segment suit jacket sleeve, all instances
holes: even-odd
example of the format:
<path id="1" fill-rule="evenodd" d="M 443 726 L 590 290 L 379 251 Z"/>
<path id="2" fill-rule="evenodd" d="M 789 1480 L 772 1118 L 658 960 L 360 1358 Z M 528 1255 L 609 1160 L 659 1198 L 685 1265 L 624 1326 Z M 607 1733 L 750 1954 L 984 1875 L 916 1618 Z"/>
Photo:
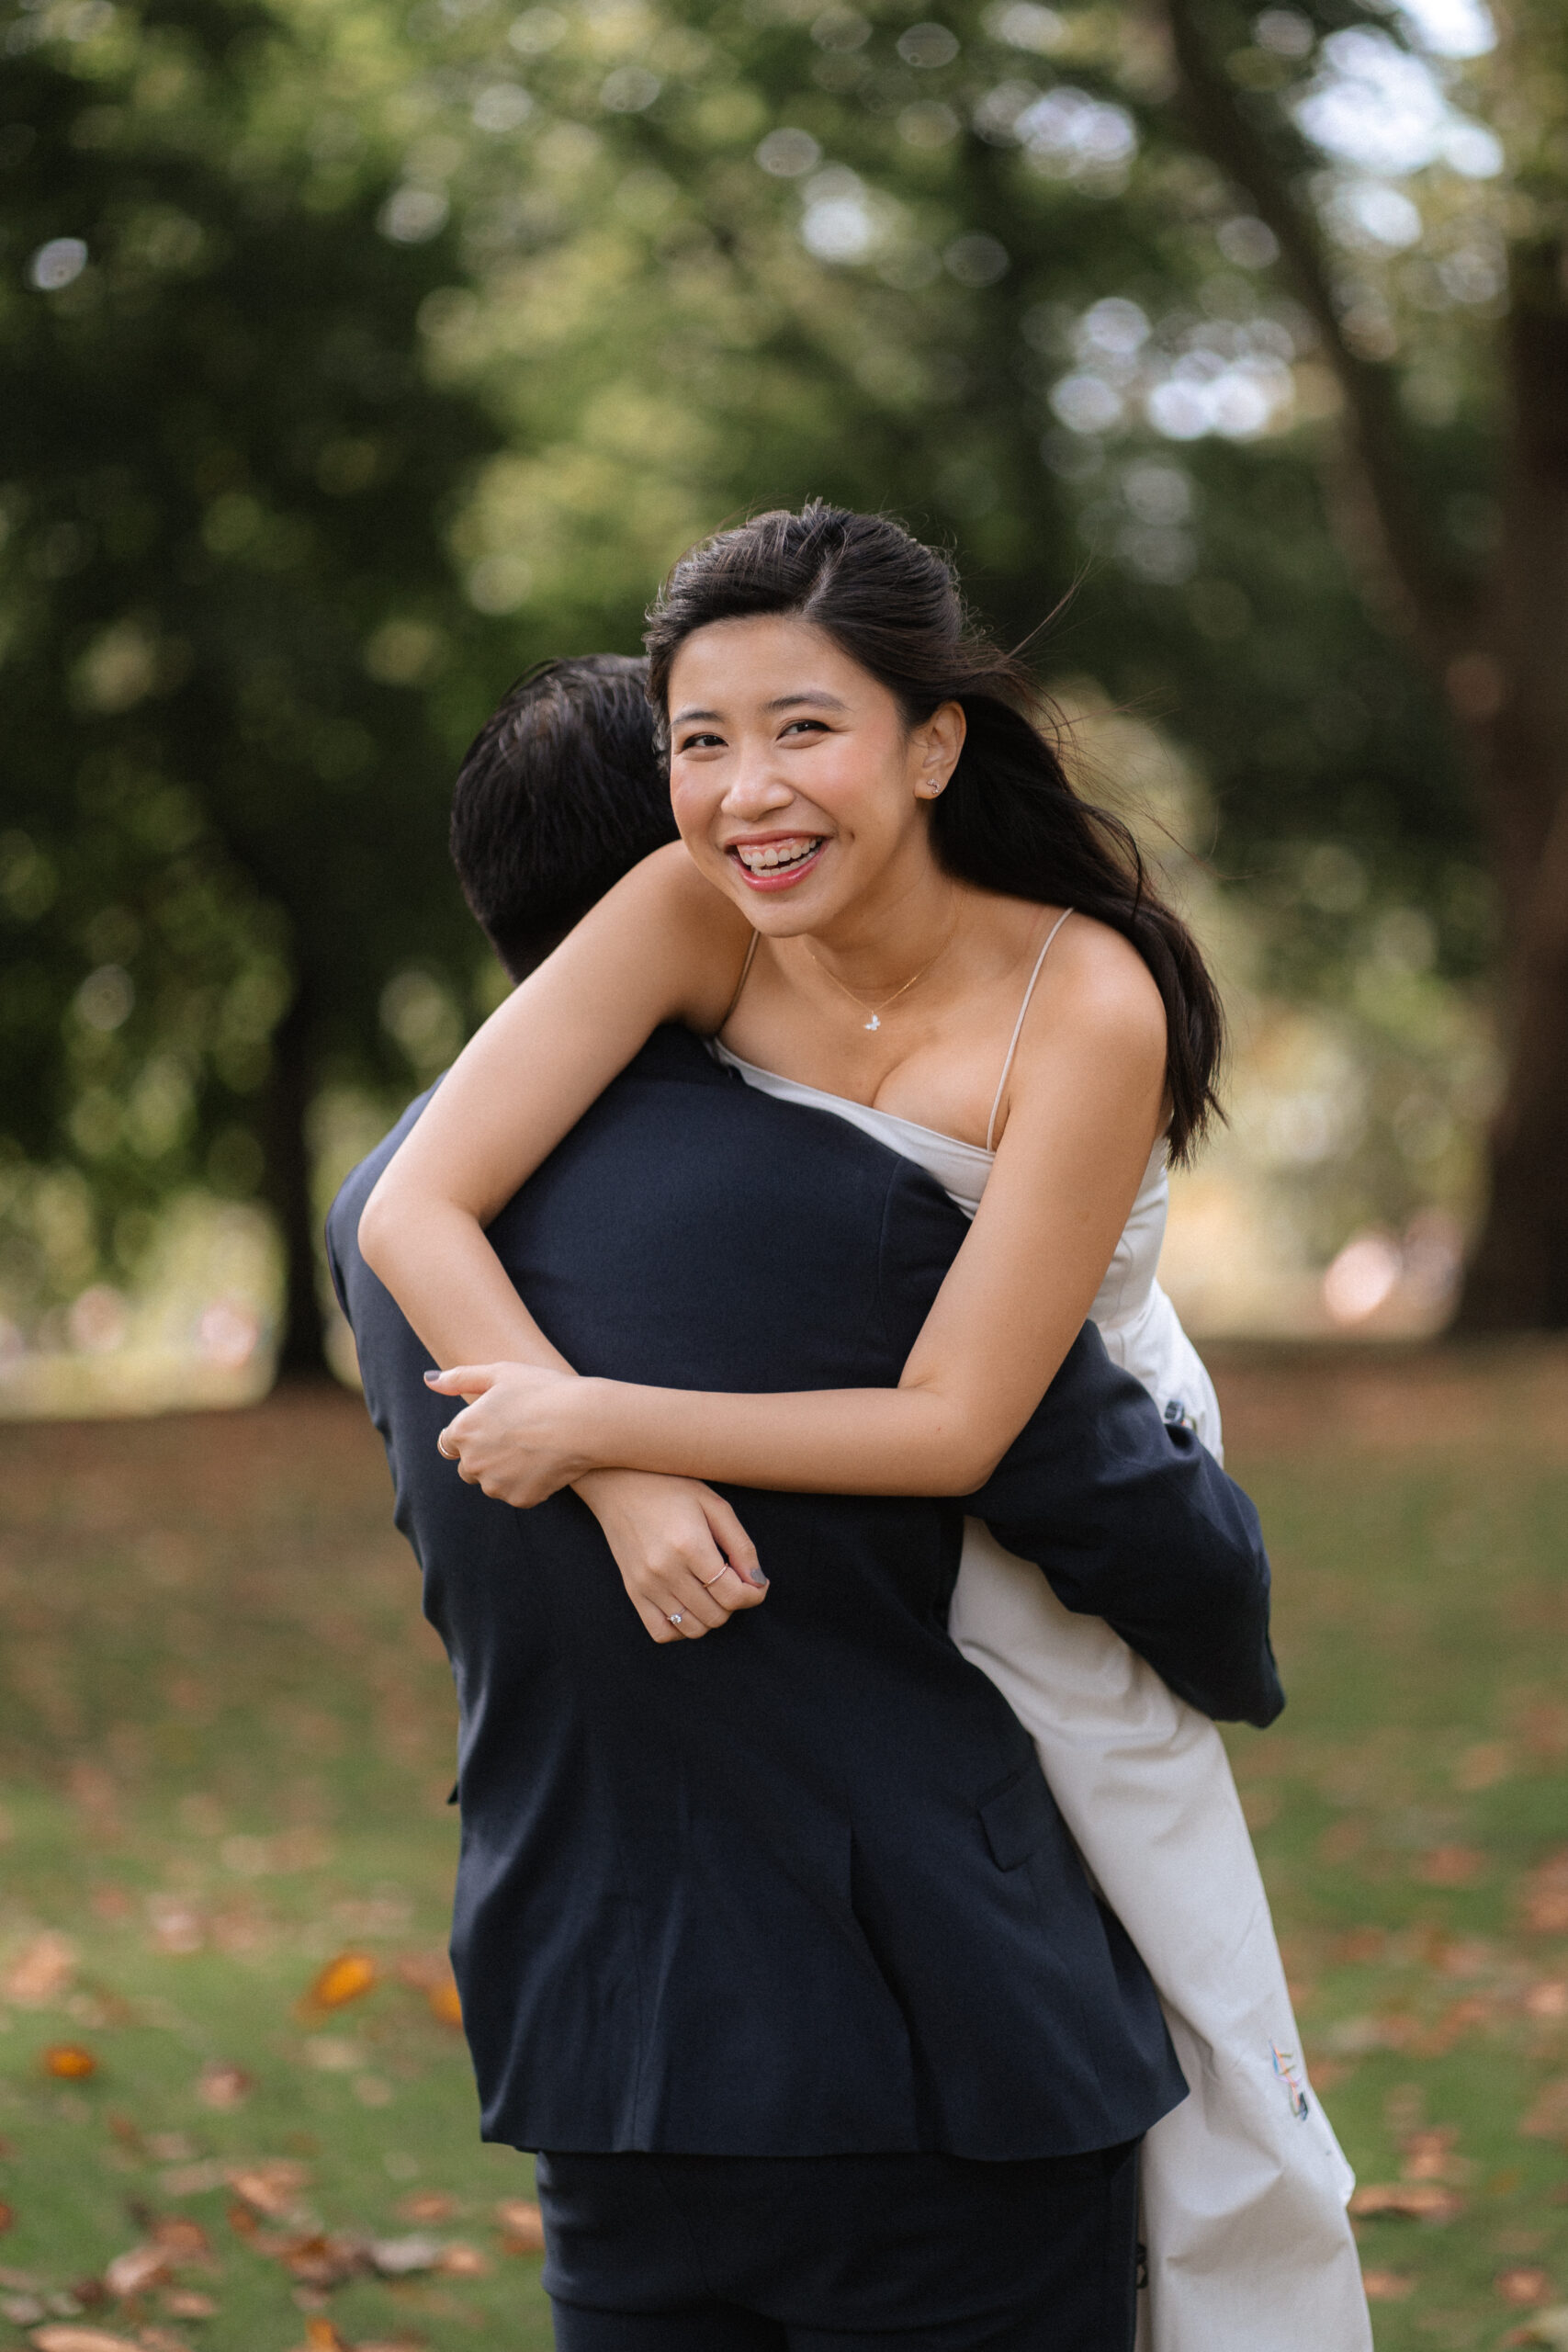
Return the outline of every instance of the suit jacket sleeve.
<path id="1" fill-rule="evenodd" d="M 1042 1404 L 987 1484 L 965 1504 L 1009 1550 L 1037 1564 L 1068 1609 L 1103 1617 L 1180 1696 L 1210 1716 L 1267 1725 L 1285 1704 L 1269 1638 L 1270 1573 L 1256 1510 L 1190 1430 L 1167 1427 L 1143 1385 L 1111 1364 L 1096 1328 L 1087 1324 Z"/>
<path id="2" fill-rule="evenodd" d="M 1269 1639 L 1270 1573 L 1256 1510 L 1190 1430 L 1168 1427 L 1143 1385 L 1111 1363 L 1097 1329 L 1087 1324 L 1033 1416 L 989 1480 L 963 1508 L 985 1521 L 1006 1548 L 1039 1566 L 1065 1606 L 1103 1619 L 1185 1700 L 1213 1718 L 1267 1725 L 1285 1704 Z M 963 1236 L 957 1211 L 921 1172 L 911 1168 L 891 1193 L 883 1249 L 884 1314 L 906 1353 Z"/>

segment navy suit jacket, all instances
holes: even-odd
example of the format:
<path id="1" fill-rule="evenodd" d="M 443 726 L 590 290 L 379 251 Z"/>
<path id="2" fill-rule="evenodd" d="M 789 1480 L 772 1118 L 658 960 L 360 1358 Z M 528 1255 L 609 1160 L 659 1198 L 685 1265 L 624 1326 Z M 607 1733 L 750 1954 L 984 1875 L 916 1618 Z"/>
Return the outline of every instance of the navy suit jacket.
<path id="1" fill-rule="evenodd" d="M 376 1177 L 423 1104 L 416 1104 L 333 1203 L 328 1250 L 396 1482 L 397 1515 L 423 1567 L 425 1611 L 449 1650 L 459 1696 L 462 1834 L 452 1947 L 488 2137 L 539 2149 L 798 2155 L 935 2149 L 990 2160 L 1071 2153 L 1135 2137 L 1184 2090 L 1149 1979 L 1118 1923 L 1095 1901 L 1021 1724 L 945 1632 L 965 1507 L 987 1515 L 1009 1546 L 1041 1561 L 1068 1605 L 1107 1614 L 1198 1703 L 1266 1721 L 1282 1704 L 1267 1641 L 1267 1566 L 1250 1505 L 1187 1432 L 1167 1430 L 1144 1390 L 1112 1367 L 1089 1327 L 989 1488 L 964 1503 L 729 1490 L 773 1580 L 766 1602 L 699 1644 L 653 1645 L 635 1614 L 592 1515 L 570 1491 L 520 1512 L 463 1484 L 434 1443 L 454 1406 L 423 1387 L 427 1354 L 357 1251 L 357 1218 Z M 894 1384 L 967 1227 L 925 1172 L 829 1114 L 773 1101 L 722 1069 L 683 1031 L 660 1031 L 493 1223 L 490 1238 L 546 1332 L 582 1373 L 718 1391 Z"/>

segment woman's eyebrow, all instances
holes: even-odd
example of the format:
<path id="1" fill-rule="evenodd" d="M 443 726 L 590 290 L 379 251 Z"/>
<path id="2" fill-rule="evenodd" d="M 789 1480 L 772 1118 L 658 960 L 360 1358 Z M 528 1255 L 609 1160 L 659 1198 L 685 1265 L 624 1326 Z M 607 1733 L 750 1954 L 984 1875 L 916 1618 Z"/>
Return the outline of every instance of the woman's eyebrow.
<path id="1" fill-rule="evenodd" d="M 680 726 L 699 720 L 716 721 L 721 718 L 722 714 L 714 709 L 693 707 L 675 714 L 669 722 L 672 726 Z"/>
<path id="2" fill-rule="evenodd" d="M 766 712 L 773 713 L 801 704 L 840 711 L 847 710 L 848 707 L 841 699 L 825 691 L 805 690 L 774 698 L 764 706 Z"/>

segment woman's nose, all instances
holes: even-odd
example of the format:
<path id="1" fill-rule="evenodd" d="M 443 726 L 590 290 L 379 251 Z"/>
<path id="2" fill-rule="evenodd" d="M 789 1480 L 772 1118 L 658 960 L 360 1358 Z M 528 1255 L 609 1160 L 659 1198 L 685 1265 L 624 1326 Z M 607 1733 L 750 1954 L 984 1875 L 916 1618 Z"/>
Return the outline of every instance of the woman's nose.
<path id="1" fill-rule="evenodd" d="M 764 755 L 742 758 L 729 782 L 723 802 L 724 812 L 743 821 L 753 821 L 764 815 L 773 814 L 789 804 L 794 797 L 793 786 L 780 775 L 770 757 Z"/>

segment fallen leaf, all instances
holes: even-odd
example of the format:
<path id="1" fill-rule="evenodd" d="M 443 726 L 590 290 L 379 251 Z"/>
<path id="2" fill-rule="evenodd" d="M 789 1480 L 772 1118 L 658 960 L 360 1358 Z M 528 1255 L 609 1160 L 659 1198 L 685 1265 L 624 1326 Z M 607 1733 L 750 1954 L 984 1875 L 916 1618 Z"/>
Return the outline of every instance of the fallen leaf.
<path id="1" fill-rule="evenodd" d="M 1478 1744 L 1463 1750 L 1455 1761 L 1452 1775 L 1454 1787 L 1463 1792 L 1475 1792 L 1497 1785 L 1510 1777 L 1515 1769 L 1515 1753 L 1509 1743 L 1495 1741 Z"/>
<path id="2" fill-rule="evenodd" d="M 366 2268 L 367 2250 L 361 2241 L 314 2232 L 271 2248 L 299 2286 L 325 2291 L 342 2285 Z"/>
<path id="3" fill-rule="evenodd" d="M 195 2086 L 197 2098 L 207 2107 L 220 2110 L 232 2109 L 242 2104 L 254 2086 L 252 2077 L 237 2065 L 215 2063 L 205 2065 Z"/>
<path id="4" fill-rule="evenodd" d="M 1551 2079 L 1541 2087 L 1534 2102 L 1520 2122 L 1518 2129 L 1523 2135 L 1542 2138 L 1558 2138 L 1568 2134 L 1568 2075 Z"/>
<path id="5" fill-rule="evenodd" d="M 321 1970 L 299 2006 L 304 2010 L 335 2009 L 366 1996 L 379 1980 L 376 1961 L 366 1953 L 350 1951 L 338 1955 Z"/>
<path id="6" fill-rule="evenodd" d="M 422 2189 L 412 2192 L 400 2200 L 396 2210 L 400 2218 L 412 2222 L 439 2223 L 451 2218 L 457 2209 L 457 2199 L 448 2192 L 428 2189 Z"/>
<path id="7" fill-rule="evenodd" d="M 441 2022 L 455 2029 L 461 2029 L 463 2021 L 460 1996 L 455 1980 L 449 1978 L 444 1982 L 432 1984 L 426 1989 L 426 1999 L 433 2015 Z"/>
<path id="8" fill-rule="evenodd" d="M 139 2329 L 137 2340 L 141 2352 L 188 2352 L 188 2348 L 182 2338 L 170 2330 L 153 2326 Z"/>
<path id="9" fill-rule="evenodd" d="M 85 2079 L 97 2070 L 97 2062 L 94 2054 L 80 2044 L 62 2043 L 49 2045 L 42 2054 L 41 2062 L 44 2071 L 52 2076 L 66 2080 Z"/>
<path id="10" fill-rule="evenodd" d="M 15 2225 L 15 2210 L 6 2202 L 0 2200 L 0 2234 L 7 2232 Z"/>
<path id="11" fill-rule="evenodd" d="M 443 2275 L 454 2277 L 479 2277 L 488 2275 L 492 2267 L 490 2257 L 474 2245 L 459 2241 L 448 2244 L 443 2251 L 436 2267 Z"/>
<path id="12" fill-rule="evenodd" d="M 1409 2135 L 1402 2143 L 1402 2178 L 1406 2181 L 1447 2181 L 1450 2183 L 1469 2177 L 1469 2165 L 1454 2154 L 1459 2134 L 1454 2126 L 1422 2129 Z"/>
<path id="13" fill-rule="evenodd" d="M 318 2352 L 349 2352 L 347 2342 L 330 2319 L 319 2315 L 307 2318 L 306 2342 Z"/>
<path id="14" fill-rule="evenodd" d="M 160 2174 L 160 2186 L 164 2193 L 173 2196 L 185 2196 L 207 2193 L 226 2184 L 230 2167 L 217 2159 L 204 2159 L 191 2165 L 174 2167 Z"/>
<path id="15" fill-rule="evenodd" d="M 188 2321 L 197 2321 L 215 2316 L 220 2307 L 213 2297 L 198 2290 L 182 2288 L 169 2290 L 164 2296 L 164 2306 L 169 2316 Z"/>
<path id="16" fill-rule="evenodd" d="M 1568 1934 L 1568 1849 L 1561 1849 L 1527 1876 L 1523 1889 L 1524 1923 L 1530 1932 L 1540 1934 Z"/>
<path id="17" fill-rule="evenodd" d="M 198 2260 L 210 2253 L 210 2239 L 199 2222 L 187 2216 L 168 2215 L 158 2218 L 152 2225 L 152 2240 L 164 2251 L 169 2260 L 176 2266 Z"/>
<path id="18" fill-rule="evenodd" d="M 1351 2213 L 1365 2218 L 1382 2215 L 1441 2223 L 1453 2220 L 1463 2209 L 1463 2199 L 1450 2188 L 1431 2180 L 1362 2186 L 1356 2190 L 1350 2201 Z"/>
<path id="19" fill-rule="evenodd" d="M 110 2294 L 122 2301 L 138 2296 L 168 2275 L 170 2256 L 164 2247 L 155 2244 L 141 2244 L 113 2258 L 104 2268 L 103 2282 Z"/>
<path id="20" fill-rule="evenodd" d="M 1568 1983 L 1559 1979 L 1545 1979 L 1534 1984 L 1525 1996 L 1524 2006 L 1528 2015 L 1540 2018 L 1558 2018 L 1568 2015 Z"/>
<path id="21" fill-rule="evenodd" d="M 140 2352 L 136 2340 L 91 2326 L 82 2326 L 68 2323 L 52 2323 L 33 2331 L 29 2338 L 37 2352 Z"/>
<path id="22" fill-rule="evenodd" d="M 1411 2276 L 1386 2269 L 1371 2269 L 1363 2272 L 1363 2289 L 1369 2301 L 1388 2301 L 1403 2300 L 1413 2292 L 1416 2283 Z"/>
<path id="23" fill-rule="evenodd" d="M 501 2200 L 495 2208 L 495 2217 L 505 2237 L 505 2251 L 510 2254 L 543 2252 L 545 2245 L 541 2209 L 535 2201 L 513 2199 Z"/>
<path id="24" fill-rule="evenodd" d="M 70 1981 L 79 1958 L 79 1949 L 70 1938 L 51 1930 L 44 1930 L 33 1937 L 10 1964 L 0 1983 L 0 1994 L 16 2007 L 42 2007 L 56 2000 Z"/>
<path id="25" fill-rule="evenodd" d="M 1507 2269 L 1498 2274 L 1495 2282 L 1496 2292 L 1505 2302 L 1517 2306 L 1525 2306 L 1543 2302 L 1551 2291 L 1550 2280 L 1545 2270 L 1537 2267 L 1521 2267 Z"/>
<path id="26" fill-rule="evenodd" d="M 1425 1853 L 1416 1864 L 1415 1874 L 1423 1883 L 1433 1886 L 1459 1888 L 1471 1886 L 1480 1879 L 1486 1869 L 1487 1856 L 1477 1849 L 1453 1844 L 1438 1846 Z"/>
<path id="27" fill-rule="evenodd" d="M 255 2165 L 227 2168 L 227 2182 L 245 2206 L 266 2219 L 284 2219 L 294 2211 L 299 2196 L 310 2180 L 309 2167 L 293 2160 L 278 2159 Z"/>

